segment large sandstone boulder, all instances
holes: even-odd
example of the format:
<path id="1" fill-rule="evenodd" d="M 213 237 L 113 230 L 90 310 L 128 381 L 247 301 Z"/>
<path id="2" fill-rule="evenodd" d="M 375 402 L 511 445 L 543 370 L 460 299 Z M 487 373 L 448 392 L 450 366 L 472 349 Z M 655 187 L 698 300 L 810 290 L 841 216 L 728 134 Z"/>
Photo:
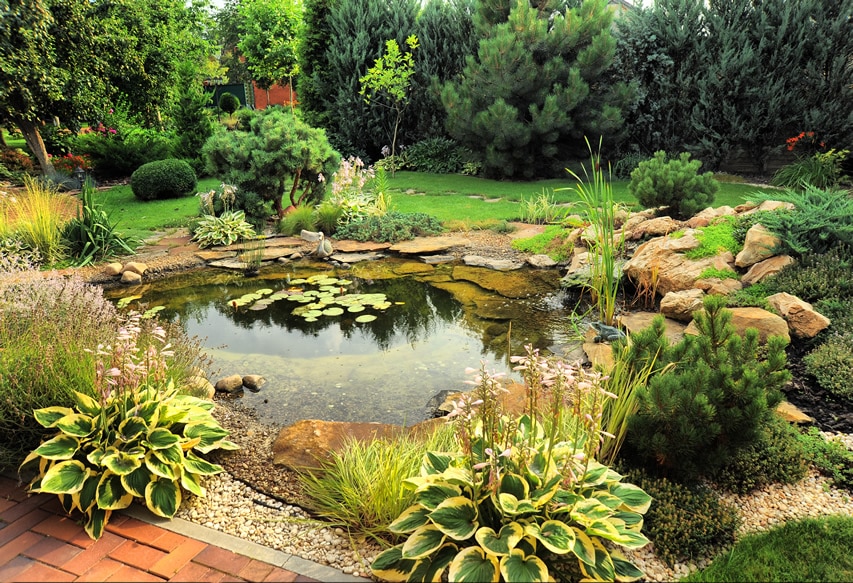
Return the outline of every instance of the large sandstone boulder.
<path id="1" fill-rule="evenodd" d="M 242 390 L 243 384 L 243 380 L 242 376 L 238 374 L 234 374 L 220 379 L 214 385 L 215 390 L 219 392 L 232 393 Z"/>
<path id="2" fill-rule="evenodd" d="M 781 243 L 780 239 L 761 224 L 754 224 L 747 232 L 743 248 L 738 254 L 735 260 L 736 267 L 748 267 L 752 265 L 775 255 L 775 251 Z"/>
<path id="3" fill-rule="evenodd" d="M 625 328 L 629 335 L 647 328 L 651 326 L 653 320 L 658 314 L 647 312 L 631 312 L 623 314 L 618 317 L 618 321 L 621 326 Z M 664 335 L 670 344 L 676 344 L 683 339 L 686 324 L 680 322 L 665 316 L 664 323 Z"/>
<path id="4" fill-rule="evenodd" d="M 670 292 L 687 290 L 696 287 L 696 281 L 704 271 L 710 268 L 718 270 L 734 270 L 734 259 L 729 251 L 715 256 L 693 260 L 686 257 L 682 252 L 699 243 L 689 233 L 679 238 L 662 237 L 649 240 L 640 245 L 631 259 L 624 264 L 623 271 L 639 288 L 654 289 L 663 296 Z"/>
<path id="5" fill-rule="evenodd" d="M 703 300 L 705 293 L 699 289 L 690 289 L 688 290 L 676 291 L 670 292 L 664 295 L 660 302 L 660 312 L 666 317 L 681 321 L 688 322 L 692 321 L 694 312 L 703 309 Z"/>
<path id="6" fill-rule="evenodd" d="M 793 295 L 782 292 L 766 297 L 769 304 L 782 315 L 787 322 L 791 334 L 798 338 L 812 338 L 830 325 L 830 320 L 814 310 L 811 304 L 800 299 Z"/>
<path id="7" fill-rule="evenodd" d="M 730 308 L 732 315 L 732 324 L 739 335 L 743 335 L 748 328 L 756 328 L 759 334 L 759 341 L 764 344 L 769 336 L 780 336 L 790 342 L 790 336 L 787 324 L 783 318 L 764 309 L 751 307 L 743 307 L 741 308 Z M 695 322 L 691 322 L 685 330 L 685 334 L 699 335 L 699 332 Z"/>
<path id="8" fill-rule="evenodd" d="M 758 262 L 749 267 L 746 273 L 741 278 L 741 283 L 745 286 L 749 286 L 759 282 L 767 277 L 777 274 L 783 269 L 795 262 L 794 258 L 788 255 L 777 255 Z"/>

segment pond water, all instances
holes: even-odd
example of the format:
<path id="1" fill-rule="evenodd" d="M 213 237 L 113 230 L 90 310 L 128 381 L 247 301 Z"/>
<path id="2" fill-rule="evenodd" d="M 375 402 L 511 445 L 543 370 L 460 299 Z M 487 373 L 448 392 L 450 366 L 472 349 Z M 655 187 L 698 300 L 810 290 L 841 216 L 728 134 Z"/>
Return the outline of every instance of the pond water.
<path id="1" fill-rule="evenodd" d="M 326 263 L 265 267 L 255 278 L 224 270 L 206 269 L 180 274 L 139 288 L 106 291 L 111 299 L 130 298 L 129 307 L 141 311 L 158 306 L 160 318 L 180 322 L 191 336 L 198 336 L 212 360 L 210 380 L 233 374 L 260 374 L 267 380 L 259 392 L 244 391 L 240 398 L 263 421 L 283 426 L 307 418 L 335 421 L 379 422 L 410 425 L 429 417 L 441 392 L 467 390 L 465 368 L 479 368 L 482 360 L 490 371 L 512 373 L 508 354 L 523 354 L 525 344 L 560 354 L 576 343 L 570 323 L 572 310 L 564 306 L 556 271 L 526 270 L 504 272 L 448 264 L 435 266 L 404 260 L 388 259 L 357 264 L 347 269 L 330 269 Z"/>

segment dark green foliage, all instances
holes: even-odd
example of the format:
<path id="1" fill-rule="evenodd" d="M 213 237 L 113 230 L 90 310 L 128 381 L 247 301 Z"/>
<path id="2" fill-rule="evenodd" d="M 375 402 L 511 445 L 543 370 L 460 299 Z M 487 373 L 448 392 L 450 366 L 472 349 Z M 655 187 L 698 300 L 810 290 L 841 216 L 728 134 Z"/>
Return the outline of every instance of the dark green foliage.
<path id="1" fill-rule="evenodd" d="M 340 162 L 340 156 L 330 145 L 323 130 L 311 127 L 288 110 L 280 107 L 271 107 L 257 112 L 243 109 L 239 111 L 237 129 L 230 131 L 220 127 L 203 148 L 207 172 L 238 188 L 235 210 L 243 210 L 249 222 L 265 220 L 271 214 L 267 205 L 271 202 L 278 218 L 285 216 L 285 207 L 282 202 L 284 196 L 288 197 L 288 206 L 296 206 L 322 200 L 326 182 L 334 174 Z"/>
<path id="2" fill-rule="evenodd" d="M 773 293 L 769 293 L 764 283 L 757 283 L 741 289 L 727 296 L 727 307 L 757 307 L 771 311 L 767 297 Z"/>
<path id="3" fill-rule="evenodd" d="M 853 296 L 848 295 L 846 298 L 832 298 L 828 297 L 818 300 L 813 304 L 816 310 L 831 320 L 831 329 L 840 333 L 849 334 L 853 334 Z"/>
<path id="4" fill-rule="evenodd" d="M 831 334 L 816 348 L 803 358 L 807 372 L 815 377 L 819 386 L 827 391 L 836 399 L 853 401 L 853 357 L 853 332 Z"/>
<path id="5" fill-rule="evenodd" d="M 732 544 L 739 524 L 738 509 L 721 501 L 716 493 L 703 486 L 689 486 L 663 478 L 650 476 L 642 471 L 633 469 L 623 473 L 626 481 L 637 485 L 654 499 L 644 518 L 643 532 L 654 543 L 656 554 L 671 566 L 680 561 L 707 556 Z"/>
<path id="6" fill-rule="evenodd" d="M 328 119 L 329 113 L 326 109 L 326 97 L 322 88 L 328 60 L 326 51 L 328 40 L 331 36 L 331 30 L 328 18 L 334 0 L 303 0 L 303 23 L 299 46 L 299 70 L 295 79 L 295 87 L 298 93 L 300 108 L 307 123 L 315 127 L 328 127 Z"/>
<path id="7" fill-rule="evenodd" d="M 229 92 L 223 92 L 219 99 L 218 105 L 221 110 L 230 116 L 234 114 L 240 106 L 240 101 L 235 95 Z"/>
<path id="8" fill-rule="evenodd" d="M 81 190 L 81 206 L 77 216 L 66 224 L 63 229 L 63 239 L 67 246 L 68 252 L 74 258 L 77 265 L 84 265 L 118 255 L 128 255 L 133 254 L 132 242 L 126 239 L 116 232 L 117 223 L 111 221 L 109 215 L 102 208 L 103 204 L 96 202 L 96 192 L 91 182 L 87 180 Z"/>
<path id="9" fill-rule="evenodd" d="M 96 175 L 102 178 L 128 177 L 138 168 L 146 163 L 171 157 L 173 150 L 172 136 L 161 131 L 138 128 L 132 128 L 127 131 L 114 134 L 103 134 L 94 132 L 77 136 L 74 141 L 74 154 L 86 154 L 91 157 Z"/>
<path id="10" fill-rule="evenodd" d="M 746 238 L 746 235 L 750 228 L 761 221 L 761 215 L 758 213 L 745 214 L 741 213 L 730 218 L 732 229 L 732 236 L 740 249 L 742 248 Z"/>
<path id="11" fill-rule="evenodd" d="M 773 410 L 782 398 L 780 389 L 791 376 L 786 369 L 785 339 L 771 336 L 762 350 L 765 360 L 759 360 L 758 330 L 748 328 L 742 337 L 736 333 L 731 323 L 731 312 L 725 308 L 725 297 L 707 296 L 704 300 L 704 310 L 693 314 L 700 335 L 688 335 L 679 343 L 662 351 L 657 357 L 661 367 L 671 363 L 674 368 L 655 375 L 637 393 L 637 413 L 629 419 L 627 442 L 635 455 L 669 475 L 691 479 L 712 474 L 724 465 L 730 457 L 756 441 L 774 414 Z M 663 328 L 658 328 L 655 334 L 663 334 Z M 647 344 L 660 348 L 650 339 Z"/>
<path id="12" fill-rule="evenodd" d="M 701 163 L 697 160 L 690 160 L 690 154 L 685 152 L 680 154 L 678 158 L 668 160 L 665 151 L 656 151 L 652 159 L 639 163 L 636 169 L 631 172 L 631 179 L 628 186 L 630 193 L 646 208 L 666 206 L 679 218 L 688 218 L 712 204 L 719 185 L 714 179 L 712 172 L 698 173 Z"/>
<path id="13" fill-rule="evenodd" d="M 828 147 L 847 148 L 853 135 L 853 70 L 848 66 L 853 43 L 848 24 L 853 2 L 765 0 L 761 2 L 742 0 L 704 3 L 699 0 L 658 0 L 647 8 L 627 11 L 617 22 L 618 49 L 616 66 L 621 78 L 636 81 L 639 96 L 627 114 L 628 142 L 644 152 L 688 150 L 713 168 L 741 150 L 764 172 L 769 156 L 784 147 L 785 139 L 802 131 L 815 131 Z"/>
<path id="14" fill-rule="evenodd" d="M 831 478 L 835 486 L 853 491 L 853 451 L 848 450 L 843 443 L 824 439 L 816 427 L 810 427 L 798 436 L 805 458 L 823 474 Z"/>
<path id="15" fill-rule="evenodd" d="M 72 150 L 73 133 L 66 128 L 49 123 L 41 127 L 40 132 L 47 153 L 53 156 L 63 156 L 73 151 Z"/>
<path id="16" fill-rule="evenodd" d="M 303 230 L 315 231 L 317 227 L 317 222 L 315 218 L 314 209 L 312 206 L 298 206 L 289 212 L 278 222 L 278 232 L 287 235 L 298 235 Z"/>
<path id="17" fill-rule="evenodd" d="M 34 166 L 31 158 L 21 150 L 5 147 L 0 147 L 0 179 L 21 183 L 24 175 L 34 173 Z"/>
<path id="18" fill-rule="evenodd" d="M 613 178 L 620 180 L 626 180 L 630 179 L 631 172 L 635 170 L 640 163 L 649 159 L 649 157 L 639 153 L 633 152 L 624 154 L 612 165 L 612 172 Z"/>
<path id="19" fill-rule="evenodd" d="M 799 430 L 794 426 L 777 415 L 772 417 L 755 442 L 736 452 L 712 478 L 717 485 L 726 491 L 742 494 L 746 494 L 755 489 L 774 483 L 793 484 L 805 477 L 808 467 L 798 440 Z"/>
<path id="20" fill-rule="evenodd" d="M 317 108 L 327 113 L 326 126 L 332 144 L 344 155 L 359 155 L 367 162 L 378 157 L 383 145 L 390 145 L 393 127 L 385 125 L 387 116 L 381 108 L 371 108 L 360 94 L 360 80 L 383 54 L 388 40 L 395 39 L 400 47 L 404 47 L 406 38 L 413 33 L 416 16 L 420 8 L 419 0 L 338 0 L 331 4 L 326 23 L 330 32 L 325 38 L 325 64 L 321 69 L 315 67 L 315 88 L 323 103 Z"/>
<path id="21" fill-rule="evenodd" d="M 615 46 L 611 31 L 612 13 L 603 0 L 585 0 L 579 7 L 553 12 L 539 10 L 526 1 L 514 2 L 507 1 L 499 4 L 510 7 L 508 21 L 480 27 L 481 38 L 476 56 L 469 57 L 460 78 L 452 80 L 443 86 L 441 97 L 447 113 L 447 128 L 450 135 L 482 159 L 484 172 L 491 177 L 528 179 L 563 174 L 568 159 L 584 156 L 584 136 L 602 136 L 609 142 L 617 137 L 623 125 L 622 110 L 632 94 L 624 82 L 602 83 L 601 79 L 612 62 Z"/>
<path id="22" fill-rule="evenodd" d="M 406 167 L 415 171 L 444 174 L 460 172 L 466 158 L 461 147 L 452 140 L 436 137 L 418 142 L 406 148 L 404 152 Z"/>
<path id="23" fill-rule="evenodd" d="M 176 157 L 187 159 L 193 167 L 197 175 L 203 167 L 203 162 L 201 158 L 201 149 L 205 142 L 213 134 L 213 125 L 208 107 L 212 98 L 212 94 L 204 91 L 201 83 L 196 80 L 194 68 L 185 64 L 181 70 L 181 81 L 172 110 L 172 122 L 176 136 L 174 151 Z"/>
<path id="24" fill-rule="evenodd" d="M 171 158 L 147 163 L 139 167 L 131 176 L 131 188 L 135 197 L 143 201 L 190 196 L 194 194 L 197 184 L 197 177 L 191 166 L 184 160 Z"/>
<path id="25" fill-rule="evenodd" d="M 844 190 L 823 190 L 806 184 L 802 190 L 787 189 L 769 194 L 758 194 L 754 196 L 758 201 L 771 199 L 791 203 L 796 207 L 792 210 L 780 210 L 768 212 L 761 217 L 761 223 L 780 238 L 785 251 L 799 256 L 808 252 L 823 253 L 839 243 L 853 248 L 853 195 Z"/>
<path id="26" fill-rule="evenodd" d="M 853 299 L 853 248 L 839 244 L 824 253 L 809 252 L 801 256 L 797 262 L 784 268 L 777 274 L 762 281 L 769 294 L 786 292 L 810 303 L 814 303 L 824 299 L 846 300 Z"/>
<path id="27" fill-rule="evenodd" d="M 336 236 L 341 239 L 352 239 L 358 241 L 396 242 L 412 239 L 418 236 L 426 236 L 440 234 L 443 230 L 441 224 L 437 219 L 424 213 L 409 213 L 389 212 L 381 216 L 371 216 L 361 221 L 350 223 L 338 229 Z"/>
<path id="28" fill-rule="evenodd" d="M 466 58 L 475 53 L 478 40 L 474 30 L 473 17 L 477 0 L 429 0 L 418 15 L 413 31 L 421 44 L 415 54 L 415 74 L 412 79 L 411 100 L 401 135 L 404 144 L 410 144 L 417 141 L 446 135 L 445 124 L 447 116 L 440 98 L 440 85 L 457 77 L 464 67 Z"/>

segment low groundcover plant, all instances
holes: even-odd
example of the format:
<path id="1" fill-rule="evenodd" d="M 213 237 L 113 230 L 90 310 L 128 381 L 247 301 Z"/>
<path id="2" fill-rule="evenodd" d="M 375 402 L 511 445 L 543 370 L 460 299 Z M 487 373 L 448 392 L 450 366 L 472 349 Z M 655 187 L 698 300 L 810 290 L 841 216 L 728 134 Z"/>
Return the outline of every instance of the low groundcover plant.
<path id="1" fill-rule="evenodd" d="M 95 385 L 97 399 L 75 390 L 75 408 L 53 406 L 34 410 L 34 418 L 44 427 L 57 430 L 56 434 L 44 440 L 21 464 L 20 472 L 36 472 L 29 486 L 29 492 L 57 494 L 64 509 L 70 513 L 77 509 L 84 514 L 84 529 L 91 538 L 99 540 L 113 510 L 126 508 L 137 498 L 143 499 L 150 510 L 160 516 L 172 518 L 180 507 L 183 489 L 198 496 L 205 494 L 200 477 L 221 472 L 222 468 L 199 457 L 215 449 L 237 449 L 236 445 L 225 439 L 229 435 L 212 416 L 213 402 L 179 393 L 167 374 L 165 357 L 169 355 L 169 344 L 160 349 L 153 344 L 142 350 L 137 347 L 140 314 L 130 314 L 113 347 L 99 346 Z M 163 339 L 166 333 L 159 328 L 154 335 Z"/>
<path id="2" fill-rule="evenodd" d="M 600 429 L 602 403 L 611 396 L 602 391 L 600 375 L 550 359 L 527 347 L 527 357 L 514 357 L 527 383 L 527 412 L 517 417 L 501 413 L 498 376 L 481 369 L 474 382 L 474 392 L 461 398 L 452 414 L 456 419 L 461 452 L 427 452 L 419 476 L 404 480 L 404 486 L 415 491 L 415 503 L 394 520 L 388 530 L 407 537 L 405 541 L 380 553 L 371 566 L 374 575 L 390 581 L 439 581 L 446 575 L 448 581 L 552 581 L 554 562 L 560 556 L 573 556 L 584 580 L 633 581 L 643 575 L 616 547 L 636 549 L 649 543 L 640 530 L 652 499 L 637 486 L 621 482 L 622 476 L 594 459 L 603 435 Z"/>

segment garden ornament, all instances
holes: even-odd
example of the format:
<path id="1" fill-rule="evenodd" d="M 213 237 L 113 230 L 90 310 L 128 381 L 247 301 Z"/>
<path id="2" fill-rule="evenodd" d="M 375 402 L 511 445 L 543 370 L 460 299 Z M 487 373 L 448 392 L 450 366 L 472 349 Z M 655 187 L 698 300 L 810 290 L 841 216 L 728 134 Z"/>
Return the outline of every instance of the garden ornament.
<path id="1" fill-rule="evenodd" d="M 593 341 L 597 343 L 604 342 L 611 342 L 626 338 L 625 332 L 615 327 L 606 325 L 602 322 L 599 321 L 590 323 L 590 326 L 596 331 L 597 335 L 594 337 Z"/>
<path id="2" fill-rule="evenodd" d="M 311 242 L 318 242 L 317 248 L 311 253 L 321 258 L 329 257 L 333 252 L 333 248 L 330 241 L 326 240 L 323 232 L 313 232 L 305 230 L 301 230 L 301 237 L 305 240 Z"/>

